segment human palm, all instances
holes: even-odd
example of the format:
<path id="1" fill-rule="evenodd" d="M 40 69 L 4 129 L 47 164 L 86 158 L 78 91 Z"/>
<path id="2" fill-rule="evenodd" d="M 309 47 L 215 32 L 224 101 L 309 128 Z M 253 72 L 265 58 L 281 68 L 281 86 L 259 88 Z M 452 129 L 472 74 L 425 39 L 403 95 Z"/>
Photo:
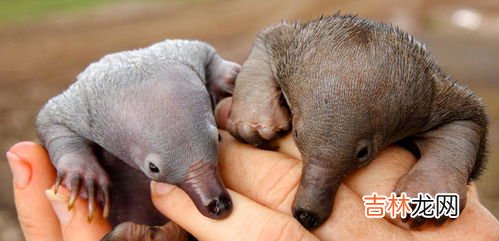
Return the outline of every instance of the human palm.
<path id="1" fill-rule="evenodd" d="M 468 186 L 468 200 L 465 208 L 457 220 L 450 221 L 439 227 L 428 223 L 416 230 L 410 228 L 399 219 L 384 218 L 378 219 L 369 219 L 365 217 L 362 196 L 374 192 L 387 195 L 393 191 L 399 178 L 410 170 L 416 161 L 410 153 L 399 147 L 393 146 L 386 149 L 369 165 L 349 175 L 342 183 L 336 195 L 332 214 L 324 224 L 312 231 L 305 230 L 291 215 L 291 206 L 300 178 L 302 166 L 299 153 L 290 135 L 275 141 L 272 145 L 279 147 L 273 151 L 259 149 L 246 144 L 239 143 L 225 131 L 221 131 L 222 141 L 219 147 L 219 170 L 233 199 L 234 209 L 228 218 L 221 220 L 210 219 L 200 214 L 190 199 L 181 189 L 167 184 L 152 182 L 152 198 L 156 207 L 173 222 L 155 230 L 161 233 L 153 240 L 161 240 L 166 237 L 170 240 L 185 240 L 185 233 L 180 227 L 202 241 L 247 240 L 324 240 L 499 240 L 499 224 L 492 214 L 480 204 L 473 183 Z M 33 143 L 19 143 L 10 149 L 8 155 L 9 163 L 14 174 L 14 191 L 17 211 L 26 240 L 64 240 L 69 241 L 86 240 L 98 240 L 111 229 L 107 221 L 97 215 L 101 213 L 99 209 L 92 223 L 88 224 L 86 219 L 88 211 L 86 200 L 78 200 L 72 211 L 66 210 L 67 194 L 63 190 L 56 195 L 49 194 L 47 203 L 44 192 L 55 182 L 55 172 L 51 165 L 46 152 L 41 146 Z M 216 111 L 219 126 L 224 128 L 230 103 L 226 101 Z M 145 225 L 130 234 L 138 237 L 151 234 Z M 39 201 L 33 206 L 33 199 Z"/>

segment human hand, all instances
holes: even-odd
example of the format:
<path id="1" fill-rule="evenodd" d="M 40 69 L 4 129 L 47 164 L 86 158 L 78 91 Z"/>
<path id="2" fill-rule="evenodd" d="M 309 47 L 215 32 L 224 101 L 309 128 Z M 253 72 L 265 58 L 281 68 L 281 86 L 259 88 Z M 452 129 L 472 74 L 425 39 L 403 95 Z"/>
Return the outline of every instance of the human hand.
<path id="1" fill-rule="evenodd" d="M 398 219 L 385 218 L 381 219 L 369 219 L 365 217 L 362 196 L 374 192 L 385 195 L 392 192 L 398 179 L 412 168 L 416 160 L 410 153 L 399 147 L 389 147 L 384 151 L 369 165 L 351 174 L 341 185 L 337 193 L 332 214 L 328 220 L 316 230 L 310 232 L 301 227 L 291 214 L 291 206 L 301 173 L 302 166 L 299 153 L 290 134 L 273 144 L 280 146 L 277 152 L 263 150 L 238 142 L 226 132 L 222 131 L 223 140 L 219 148 L 220 171 L 227 187 L 231 190 L 234 206 L 232 214 L 225 220 L 212 220 L 200 215 L 185 193 L 171 185 L 156 183 L 152 185 L 154 203 L 161 212 L 200 240 L 359 240 L 499 240 L 499 223 L 479 202 L 474 184 L 470 185 L 468 191 L 468 202 L 460 217 L 439 227 L 435 227 L 429 223 L 417 230 L 409 229 L 408 224 L 402 222 Z M 218 125 L 223 128 L 229 108 L 229 100 L 225 100 L 217 109 Z"/>
<path id="2" fill-rule="evenodd" d="M 56 173 L 50 161 L 46 150 L 40 145 L 30 142 L 22 142 L 12 146 L 6 155 L 13 174 L 13 187 L 16 207 L 19 221 L 26 241 L 86 241 L 99 240 L 111 230 L 111 226 L 102 216 L 101 209 L 98 207 L 91 223 L 87 222 L 88 212 L 88 202 L 78 198 L 72 210 L 68 211 L 67 206 L 69 198 L 69 193 L 66 189 L 61 187 L 56 196 L 52 187 L 55 181 Z M 162 228 L 171 240 L 183 240 L 185 233 L 176 225 L 169 223 Z M 135 227 L 135 235 L 144 237 L 150 228 L 145 225 Z M 126 228 L 126 225 L 121 227 Z"/>
<path id="3" fill-rule="evenodd" d="M 290 215 L 291 205 L 301 173 L 301 165 L 300 156 L 290 135 L 274 143 L 279 146 L 278 152 L 262 150 L 237 142 L 226 132 L 222 131 L 223 140 L 219 150 L 221 174 L 232 195 L 234 206 L 232 214 L 224 220 L 212 220 L 201 215 L 186 194 L 172 185 L 152 183 L 153 200 L 160 211 L 200 240 L 361 240 L 498 240 L 499 236 L 499 226 L 497 221 L 479 202 L 473 184 L 469 188 L 467 206 L 459 218 L 440 227 L 425 226 L 419 231 L 411 230 L 403 223 L 396 219 L 365 219 L 361 196 L 375 191 L 381 194 L 387 194 L 392 191 L 398 178 L 410 169 L 415 161 L 411 154 L 400 148 L 390 147 L 368 166 L 354 173 L 340 186 L 332 215 L 322 226 L 312 232 L 306 230 Z M 43 147 L 32 143 L 19 143 L 9 150 L 8 159 L 14 174 L 14 188 L 17 212 L 26 240 L 98 240 L 111 229 L 109 225 L 97 212 L 92 223 L 87 224 L 87 201 L 79 199 L 71 213 L 66 208 L 68 197 L 66 192 L 62 191 L 56 196 L 48 195 L 50 202 L 46 198 L 44 192 L 54 184 L 55 172 Z M 171 240 L 179 240 L 183 233 L 178 231 L 177 226 L 171 223 L 162 228 L 171 236 Z M 221 128 L 228 109 L 227 105 L 217 109 L 217 115 Z M 139 232 L 145 232 L 148 228 L 144 226 Z"/>
<path id="4" fill-rule="evenodd" d="M 102 219 L 99 210 L 92 223 L 88 224 L 86 220 L 87 215 L 86 202 L 80 199 L 75 203 L 74 209 L 70 212 L 67 211 L 67 202 L 69 198 L 67 190 L 61 189 L 59 194 L 55 195 L 49 190 L 54 183 L 56 175 L 55 171 L 44 148 L 37 144 L 29 142 L 22 142 L 13 146 L 7 153 L 7 157 L 14 177 L 13 184 L 15 201 L 18 217 L 24 236 L 27 241 L 41 241 L 45 240 L 49 241 L 70 240 L 97 240 L 110 230 L 110 227 L 106 220 Z M 50 199 L 48 201 L 47 194 Z"/>

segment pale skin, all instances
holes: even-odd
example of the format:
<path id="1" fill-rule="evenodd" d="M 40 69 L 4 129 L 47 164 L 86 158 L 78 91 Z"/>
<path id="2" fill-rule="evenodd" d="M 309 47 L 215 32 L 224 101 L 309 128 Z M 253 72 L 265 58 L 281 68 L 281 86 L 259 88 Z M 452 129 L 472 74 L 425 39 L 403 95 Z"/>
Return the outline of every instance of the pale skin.
<path id="1" fill-rule="evenodd" d="M 203 241 L 223 240 L 368 240 L 499 240 L 499 224 L 496 218 L 480 203 L 473 183 L 468 186 L 468 202 L 460 217 L 439 227 L 427 224 L 417 230 L 412 230 L 399 219 L 367 219 L 364 215 L 362 196 L 374 192 L 387 195 L 392 191 L 398 179 L 413 167 L 416 160 L 410 153 L 399 147 L 390 147 L 379 155 L 370 165 L 355 172 L 340 185 L 331 217 L 321 226 L 312 232 L 306 230 L 292 217 L 290 209 L 301 173 L 302 166 L 299 153 L 289 135 L 275 142 L 280 148 L 275 151 L 266 151 L 238 142 L 225 131 L 221 131 L 222 141 L 219 147 L 219 159 L 220 171 L 233 199 L 234 209 L 228 218 L 221 220 L 208 219 L 200 213 L 186 194 L 178 188 L 169 184 L 152 183 L 152 198 L 157 209 L 178 225 L 169 224 L 164 227 L 171 240 L 182 240 L 184 235 L 179 226 Z M 42 240 L 69 241 L 98 240 L 112 229 L 98 209 L 92 223 L 87 223 L 88 208 L 86 200 L 79 199 L 71 212 L 67 212 L 68 192 L 63 191 L 53 196 L 49 190 L 54 183 L 56 174 L 43 147 L 33 143 L 24 142 L 14 145 L 7 154 L 14 177 L 14 190 L 16 206 L 20 222 L 26 241 Z M 216 114 L 219 126 L 224 129 L 230 102 L 222 100 Z"/>

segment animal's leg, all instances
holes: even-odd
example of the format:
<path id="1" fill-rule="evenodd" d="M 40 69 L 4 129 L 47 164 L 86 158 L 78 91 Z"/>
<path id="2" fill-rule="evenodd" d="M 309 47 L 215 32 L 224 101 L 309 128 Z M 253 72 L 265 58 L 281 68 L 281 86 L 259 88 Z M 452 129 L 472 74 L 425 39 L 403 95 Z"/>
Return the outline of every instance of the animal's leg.
<path id="1" fill-rule="evenodd" d="M 219 56 L 218 54 L 214 53 L 207 67 L 206 74 L 207 86 L 214 105 L 224 98 L 231 96 L 233 93 L 235 80 L 240 70 L 240 65 L 236 63 L 226 60 Z"/>
<path id="2" fill-rule="evenodd" d="M 256 42 L 247 60 L 243 65 L 241 71 L 237 77 L 236 82 L 230 115 L 227 124 L 227 129 L 233 136 L 242 141 L 255 145 L 259 145 L 276 137 L 278 133 L 286 131 L 290 129 L 290 119 L 288 107 L 285 104 L 280 87 L 276 81 L 272 71 L 271 60 L 269 55 L 265 48 L 264 42 L 260 40 Z"/>
<path id="3" fill-rule="evenodd" d="M 417 197 L 418 193 L 427 193 L 434 197 L 438 193 L 457 193 L 459 196 L 459 210 L 463 209 L 466 203 L 467 185 L 471 173 L 476 167 L 475 163 L 478 155 L 480 144 L 483 140 L 482 134 L 483 132 L 482 127 L 471 121 L 455 121 L 419 135 L 414 138 L 415 143 L 419 149 L 421 157 L 414 167 L 398 181 L 395 192 L 399 193 L 404 192 L 412 198 Z M 411 220 L 411 227 L 417 227 L 423 224 L 426 220 L 422 217 L 417 217 Z M 448 219 L 445 215 L 436 220 L 435 225 L 441 225 Z"/>
<path id="4" fill-rule="evenodd" d="M 37 120 L 37 128 L 39 135 L 48 151 L 52 162 L 57 170 L 56 191 L 61 184 L 71 191 L 68 207 L 71 210 L 78 196 L 88 199 L 89 217 L 88 215 L 89 222 L 92 219 L 95 211 L 96 200 L 100 200 L 103 205 L 103 216 L 107 218 L 109 211 L 110 205 L 110 181 L 107 174 L 97 161 L 93 148 L 95 144 L 82 137 L 65 126 L 54 121 L 50 117 L 50 113 L 41 112 Z"/>
<path id="5" fill-rule="evenodd" d="M 103 241 L 185 241 L 189 240 L 189 235 L 177 225 L 170 223 L 162 227 L 156 226 L 152 226 L 136 224 L 131 222 L 126 222 L 121 224 L 116 227 L 109 233 L 100 240 Z"/>

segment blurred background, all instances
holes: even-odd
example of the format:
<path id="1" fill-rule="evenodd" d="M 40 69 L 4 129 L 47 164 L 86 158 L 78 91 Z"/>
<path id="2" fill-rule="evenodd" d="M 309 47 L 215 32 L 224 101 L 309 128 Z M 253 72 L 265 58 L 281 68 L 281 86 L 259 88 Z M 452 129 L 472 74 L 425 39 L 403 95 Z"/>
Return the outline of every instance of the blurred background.
<path id="1" fill-rule="evenodd" d="M 34 122 L 37 112 L 48 99 L 64 90 L 87 65 L 108 53 L 147 46 L 167 38 L 183 38 L 204 40 L 212 44 L 225 58 L 242 63 L 250 50 L 255 34 L 267 26 L 283 20 L 309 20 L 324 14 L 351 13 L 396 25 L 410 33 L 426 44 L 444 70 L 461 83 L 467 85 L 484 99 L 490 119 L 489 148 L 489 159 L 486 172 L 477 184 L 481 201 L 495 216 L 499 216 L 499 104 L 499 0 L 408 0 L 404 1 L 384 0 L 328 0 L 289 1 L 281 0 L 243 0 L 225 1 L 213 0 L 163 1 L 155 0 L 141 1 L 119 0 L 0 0 L 0 149 L 4 154 L 12 144 L 24 140 L 37 141 Z M 18 241 L 23 240 L 17 221 L 12 194 L 11 181 L 12 177 L 4 155 L 0 160 L 0 241 Z"/>

